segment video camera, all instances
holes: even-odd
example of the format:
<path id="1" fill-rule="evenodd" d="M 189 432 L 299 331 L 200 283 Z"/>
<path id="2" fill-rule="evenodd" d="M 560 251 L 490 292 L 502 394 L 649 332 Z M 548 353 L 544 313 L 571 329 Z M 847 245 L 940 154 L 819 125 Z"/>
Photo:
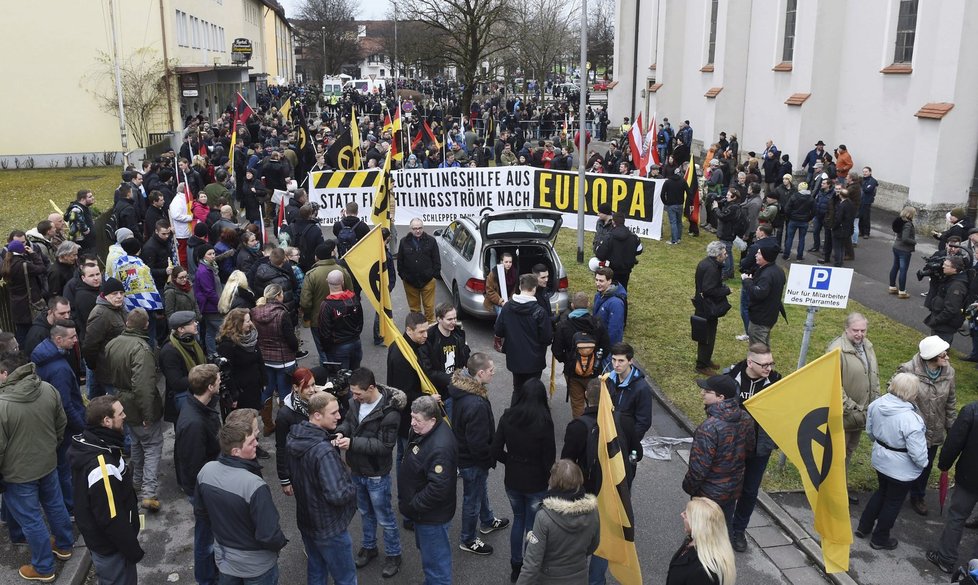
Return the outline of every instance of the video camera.
<path id="1" fill-rule="evenodd" d="M 944 277 L 943 264 L 947 254 L 942 251 L 929 257 L 924 257 L 925 264 L 922 268 L 916 271 L 916 278 L 920 281 L 927 277 L 937 280 Z"/>
<path id="2" fill-rule="evenodd" d="M 233 409 L 233 405 L 236 401 L 236 397 L 231 390 L 230 384 L 233 374 L 230 362 L 227 358 L 215 353 L 207 357 L 208 363 L 215 365 L 219 368 L 220 376 L 219 394 L 222 417 L 226 417 Z"/>

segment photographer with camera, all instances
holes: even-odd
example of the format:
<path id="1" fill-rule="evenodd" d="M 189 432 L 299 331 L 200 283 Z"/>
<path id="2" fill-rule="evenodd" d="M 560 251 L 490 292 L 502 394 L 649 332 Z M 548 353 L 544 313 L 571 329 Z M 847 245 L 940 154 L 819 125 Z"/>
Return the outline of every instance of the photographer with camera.
<path id="1" fill-rule="evenodd" d="M 932 281 L 931 291 L 928 295 L 925 305 L 931 312 L 923 322 L 931 328 L 932 335 L 936 335 L 948 343 L 952 343 L 955 332 L 960 328 L 964 321 L 965 300 L 968 294 L 969 284 L 965 258 L 958 255 L 948 255 L 942 261 L 940 274 L 930 274 Z M 931 266 L 934 261 L 929 259 L 925 269 Z M 919 271 L 917 278 L 921 278 Z"/>

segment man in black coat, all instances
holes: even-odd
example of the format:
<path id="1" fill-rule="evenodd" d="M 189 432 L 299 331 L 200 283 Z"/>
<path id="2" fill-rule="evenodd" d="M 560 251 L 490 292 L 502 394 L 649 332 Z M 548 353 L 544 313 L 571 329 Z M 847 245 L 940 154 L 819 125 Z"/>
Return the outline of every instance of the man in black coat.
<path id="1" fill-rule="evenodd" d="M 387 383 L 392 386 L 396 384 L 405 393 L 408 406 L 415 400 L 424 395 L 420 377 L 417 371 L 413 368 L 397 343 L 392 343 L 388 349 L 387 364 Z M 429 332 L 428 321 L 421 312 L 409 312 L 405 318 L 404 337 L 422 371 L 426 373 L 431 370 L 427 352 L 427 339 Z M 396 459 L 399 467 L 403 458 L 411 427 L 411 412 L 409 407 L 402 409 Z"/>
<path id="2" fill-rule="evenodd" d="M 550 316 L 539 304 L 535 296 L 537 285 L 537 278 L 533 273 L 520 276 L 520 293 L 512 295 L 509 302 L 504 305 L 495 323 L 494 332 L 496 337 L 504 338 L 503 352 L 507 355 L 507 369 L 513 373 L 513 392 L 511 404 L 515 404 L 525 382 L 534 378 L 540 378 L 546 365 L 545 361 L 547 349 L 553 338 L 553 329 Z"/>
<path id="3" fill-rule="evenodd" d="M 637 262 L 637 255 L 642 253 L 642 246 L 637 236 L 626 227 L 624 213 L 616 212 L 611 216 L 614 225 L 609 237 L 596 249 L 596 257 L 602 261 L 609 261 L 615 276 L 615 281 L 620 284 L 627 290 L 631 272 Z"/>
<path id="4" fill-rule="evenodd" d="M 827 220 L 831 219 L 828 228 L 832 237 L 827 238 L 823 258 L 818 261 L 819 264 L 825 264 L 832 260 L 834 266 L 838 267 L 842 266 L 847 241 L 851 241 L 857 209 L 854 203 L 849 200 L 847 190 L 840 185 L 836 190 L 831 213 L 827 214 Z"/>
<path id="5" fill-rule="evenodd" d="M 759 343 L 770 346 L 770 331 L 777 322 L 778 316 L 783 312 L 782 299 L 786 278 L 784 271 L 775 263 L 779 250 L 775 247 L 766 247 L 758 250 L 755 259 L 758 267 L 752 275 L 745 273 L 741 274 L 743 287 L 748 288 L 748 294 L 750 299 L 748 311 L 749 318 L 748 333 L 750 344 Z"/>
<path id="6" fill-rule="evenodd" d="M 167 219 L 159 219 L 155 225 L 153 234 L 142 247 L 140 257 L 150 270 L 158 291 L 163 291 L 171 270 L 172 250 L 171 243 L 172 229 Z"/>
<path id="7" fill-rule="evenodd" d="M 148 197 L 148 204 L 143 223 L 144 228 L 141 239 L 145 242 L 149 240 L 153 235 L 159 220 L 166 220 L 169 224 L 167 211 L 164 205 L 165 202 L 163 194 L 159 191 L 151 191 Z"/>
<path id="8" fill-rule="evenodd" d="M 414 217 L 410 223 L 411 233 L 402 239 L 399 245 L 397 260 L 397 272 L 402 281 L 409 307 L 412 312 L 423 312 L 430 323 L 435 321 L 435 278 L 440 275 L 440 259 L 437 242 L 425 232 L 422 220 Z"/>
<path id="9" fill-rule="evenodd" d="M 600 374 L 603 368 L 604 358 L 609 355 L 611 344 L 607 330 L 602 321 L 589 311 L 590 299 L 587 293 L 577 291 L 571 301 L 571 310 L 557 323 L 553 340 L 552 352 L 563 364 L 563 371 L 567 386 L 567 394 L 571 404 L 572 416 L 577 417 L 582 415 L 587 404 L 585 397 L 588 382 Z M 587 354 L 589 345 L 591 353 Z"/>
<path id="10" fill-rule="evenodd" d="M 134 234 L 141 234 L 140 223 L 140 218 L 138 214 L 133 200 L 132 185 L 128 183 L 123 183 L 117 191 L 118 197 L 113 210 L 117 228 L 127 228 Z"/>
<path id="11" fill-rule="evenodd" d="M 960 256 L 946 256 L 942 266 L 943 275 L 935 287 L 932 287 L 933 294 L 929 294 L 924 306 L 931 311 L 923 322 L 931 329 L 932 335 L 937 335 L 949 343 L 952 343 L 955 334 L 964 322 L 964 316 L 962 312 L 969 287 L 965 259 Z"/>
<path id="12" fill-rule="evenodd" d="M 959 413 L 945 439 L 937 465 L 942 472 L 948 472 L 956 460 L 955 475 L 955 485 L 945 526 L 943 530 L 938 549 L 927 552 L 926 558 L 946 573 L 950 573 L 957 566 L 958 553 L 963 527 L 975 528 L 974 522 L 966 522 L 978 501 L 978 402 L 972 402 L 964 407 Z M 978 557 L 978 550 L 974 550 L 969 557 Z"/>
<path id="13" fill-rule="evenodd" d="M 669 244 L 677 244 L 681 240 L 683 209 L 688 187 L 682 175 L 682 166 L 667 176 L 659 197 L 664 204 L 669 220 L 671 238 Z"/>
<path id="14" fill-rule="evenodd" d="M 724 284 L 722 277 L 723 266 L 727 256 L 727 251 L 722 241 L 713 241 L 706 246 L 707 256 L 698 263 L 695 272 L 695 296 L 696 304 L 694 314 L 706 320 L 706 330 L 703 337 L 697 344 L 696 372 L 705 376 L 715 375 L 719 365 L 712 361 L 719 315 L 724 309 L 729 310 L 730 306 L 727 297 L 731 292 L 729 287 Z"/>

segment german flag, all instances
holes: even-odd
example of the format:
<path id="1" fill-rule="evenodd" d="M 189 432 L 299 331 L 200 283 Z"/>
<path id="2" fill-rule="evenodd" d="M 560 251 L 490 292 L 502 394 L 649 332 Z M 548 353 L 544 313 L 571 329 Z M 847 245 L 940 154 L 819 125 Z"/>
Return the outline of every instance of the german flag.
<path id="1" fill-rule="evenodd" d="M 402 133 L 401 110 L 399 103 L 394 118 L 391 124 L 392 140 L 390 151 L 393 160 L 398 161 L 403 160 L 403 154 L 401 146 Z"/>

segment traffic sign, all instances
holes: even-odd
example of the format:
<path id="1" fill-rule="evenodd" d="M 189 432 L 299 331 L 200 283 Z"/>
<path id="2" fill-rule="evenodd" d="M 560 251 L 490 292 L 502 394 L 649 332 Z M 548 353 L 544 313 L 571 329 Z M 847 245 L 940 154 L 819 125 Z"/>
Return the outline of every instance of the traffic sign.
<path id="1" fill-rule="evenodd" d="M 834 267 L 800 264 L 796 263 L 791 265 L 784 294 L 783 304 L 800 305 L 812 307 L 839 308 L 846 308 L 853 274 L 853 270 L 849 268 Z"/>

